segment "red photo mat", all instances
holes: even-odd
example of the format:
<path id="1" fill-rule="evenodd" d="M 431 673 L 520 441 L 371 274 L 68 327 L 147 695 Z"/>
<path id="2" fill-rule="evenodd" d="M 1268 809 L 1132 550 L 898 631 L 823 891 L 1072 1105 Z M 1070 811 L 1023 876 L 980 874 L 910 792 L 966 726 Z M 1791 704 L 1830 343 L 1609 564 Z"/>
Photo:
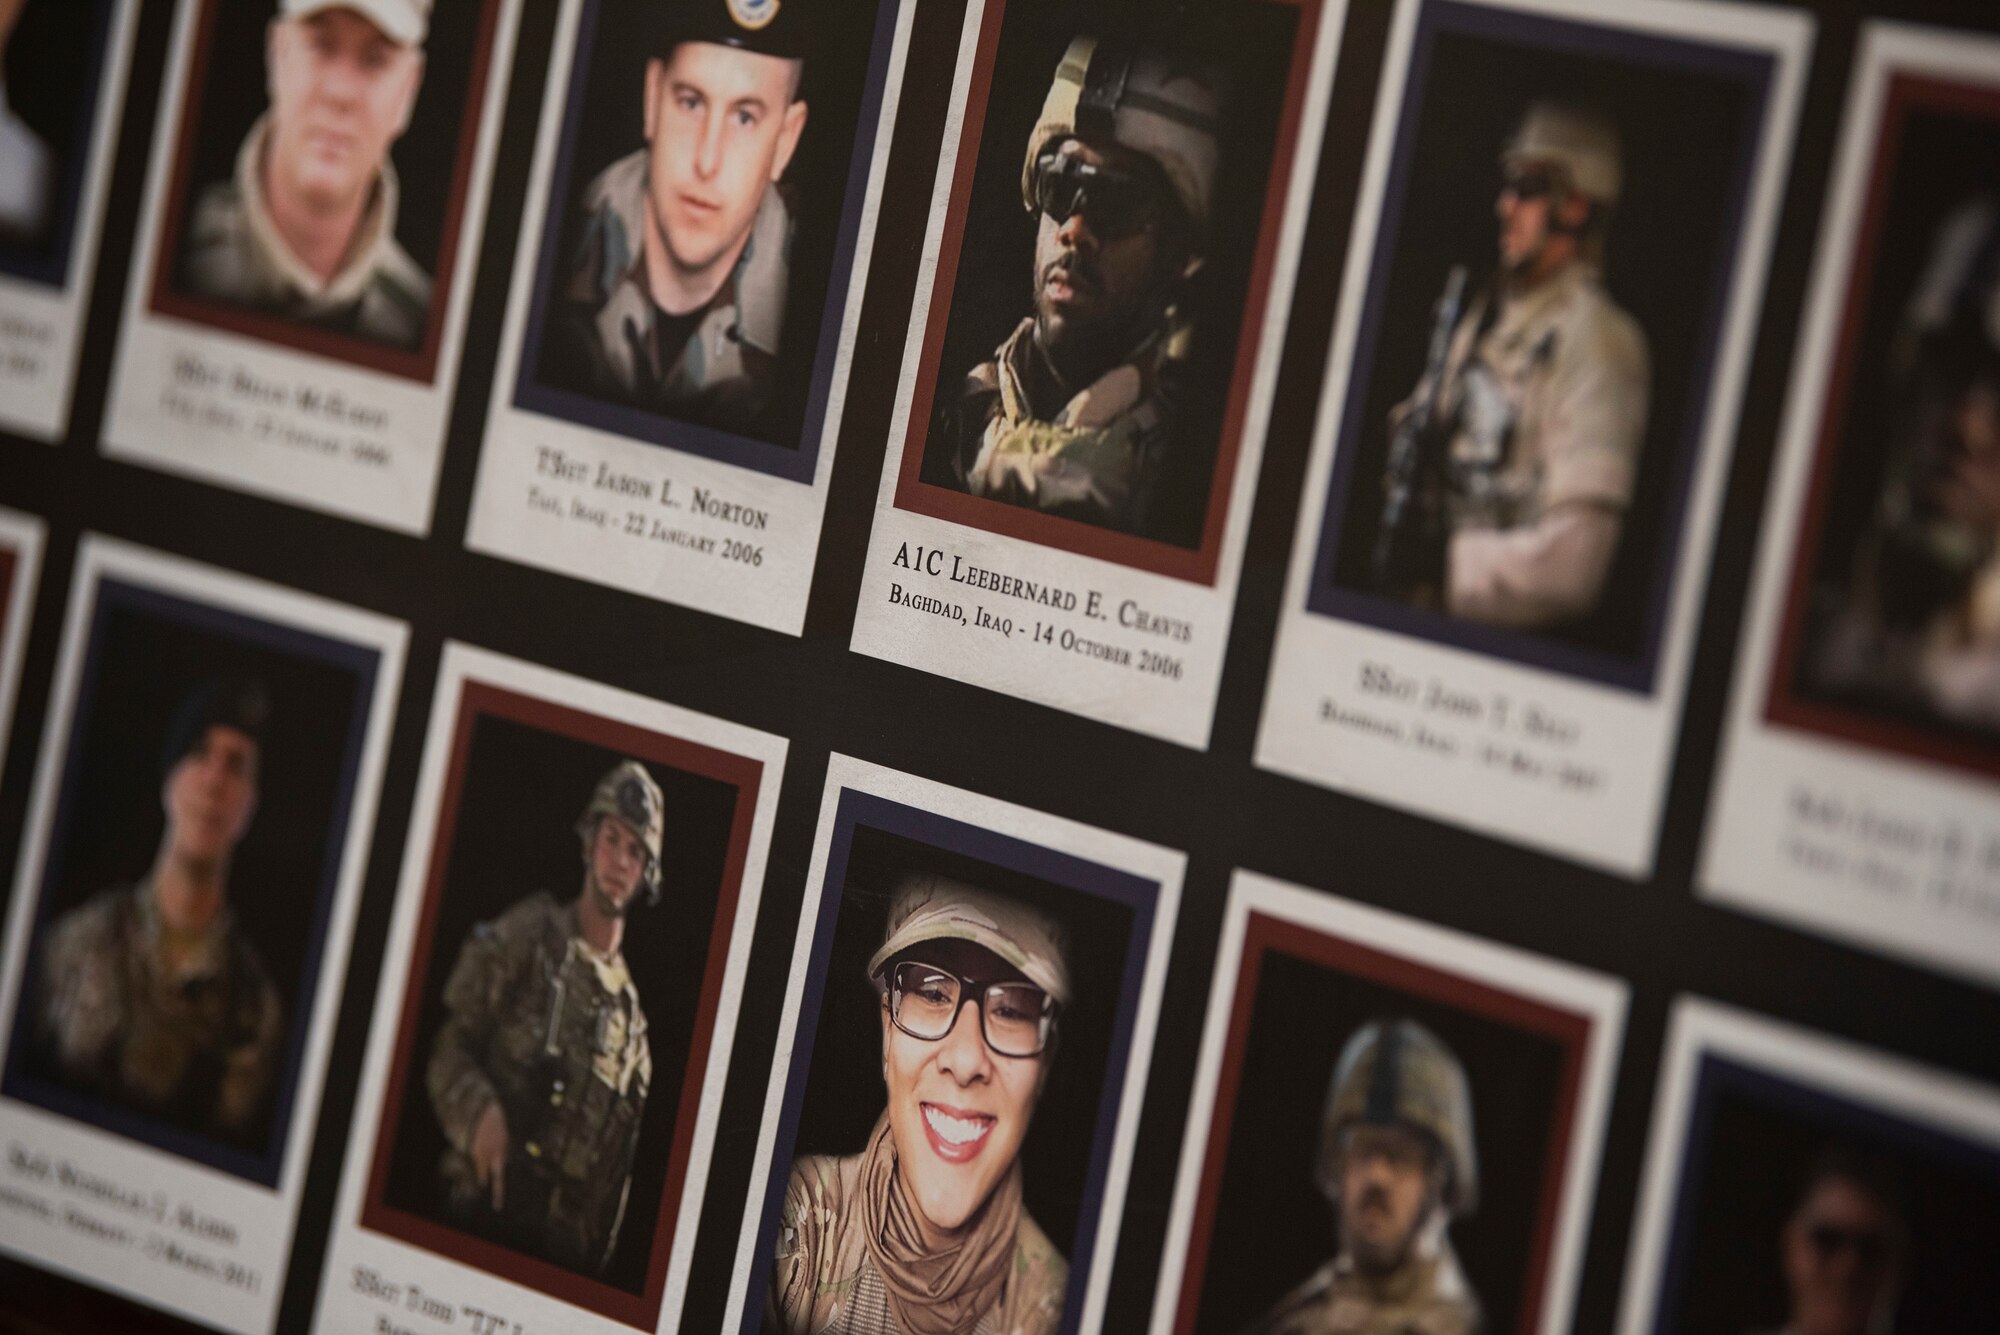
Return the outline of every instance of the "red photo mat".
<path id="1" fill-rule="evenodd" d="M 1890 193 L 1911 111 L 1941 112 L 2000 123 L 2000 87 L 1960 83 L 1898 73 L 1890 79 L 1875 140 L 1861 228 L 1848 273 L 1834 360 L 1817 430 L 1809 492 L 1793 550 L 1765 709 L 1767 721 L 1984 775 L 2000 775 L 2000 750 L 1988 743 L 1950 734 L 1947 724 L 1930 727 L 1869 716 L 1850 709 L 1799 698 L 1791 692 L 1803 646 L 1805 612 L 1832 491 L 1862 336 L 1869 281 L 1875 270 Z"/>
<path id="2" fill-rule="evenodd" d="M 1174 1325 L 1175 1335 L 1192 1335 L 1207 1269 L 1216 1202 L 1220 1192 L 1263 958 L 1273 951 L 1374 983 L 1411 993 L 1557 1041 L 1564 1054 L 1556 1117 L 1548 1140 L 1548 1171 L 1533 1226 L 1529 1266 L 1522 1295 L 1522 1335 L 1538 1331 L 1546 1295 L 1547 1271 L 1562 1196 L 1587 1043 L 1593 1021 L 1587 1014 L 1565 1010 L 1259 912 L 1251 912 L 1246 922 L 1243 948 L 1208 1140 L 1204 1155 Z"/>
<path id="3" fill-rule="evenodd" d="M 192 179 L 197 110 L 208 76 L 220 0 L 203 0 L 179 116 L 173 167 L 155 259 L 150 304 L 152 312 L 424 384 L 433 381 L 462 238 L 465 204 L 477 145 L 501 0 L 483 0 L 446 210 L 423 341 L 415 350 L 404 350 L 177 291 L 170 278 L 181 244 Z"/>
<path id="4" fill-rule="evenodd" d="M 1301 10 L 1241 324 L 1200 545 L 1194 550 L 925 483 L 920 476 L 993 75 L 1006 0 L 988 0 L 974 57 L 959 147 L 894 497 L 896 508 L 1020 540 L 1199 584 L 1214 585 L 1248 409 L 1248 397 L 1260 346 L 1259 338 L 1284 214 L 1307 82 L 1322 20 L 1322 0 L 1268 0 Z"/>
<path id="5" fill-rule="evenodd" d="M 632 1326 L 651 1330 L 659 1311 L 731 938 L 737 926 L 737 909 L 763 768 L 759 761 L 587 713 L 469 679 L 463 685 L 424 889 L 424 897 L 361 1216 L 361 1226 Z M 694 1027 L 673 1126 L 673 1139 L 643 1291 L 637 1295 L 387 1205 L 386 1192 L 396 1124 L 409 1082 L 421 1008 L 473 730 L 480 717 L 500 718 L 615 751 L 666 767 L 732 784 L 739 790 L 723 878 L 719 891 Z"/>

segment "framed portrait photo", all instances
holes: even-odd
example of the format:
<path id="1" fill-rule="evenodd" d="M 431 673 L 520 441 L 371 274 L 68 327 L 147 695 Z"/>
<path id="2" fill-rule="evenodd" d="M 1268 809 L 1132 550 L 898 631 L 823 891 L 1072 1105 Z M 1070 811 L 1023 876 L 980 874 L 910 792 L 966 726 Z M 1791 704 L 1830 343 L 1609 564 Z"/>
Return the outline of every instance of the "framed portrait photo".
<path id="1" fill-rule="evenodd" d="M 21 663 L 33 615 L 47 526 L 37 517 L 0 507 L 0 753 L 4 753 L 12 719 Z"/>
<path id="2" fill-rule="evenodd" d="M 2000 1104 L 1993 1088 L 1699 998 L 1682 997 L 1675 1003 L 1662 1066 L 1618 1329 L 1621 1335 L 1670 1335 L 1676 1331 L 1771 1332 L 1797 1328 L 1904 1330 L 1967 1335 L 1989 1328 L 2000 1285 L 1990 1261 L 2000 1236 Z"/>
<path id="3" fill-rule="evenodd" d="M 460 355 L 519 12 L 519 0 L 382 0 L 337 5 L 321 0 L 181 0 L 175 15 L 127 304 L 106 413 L 103 450 L 112 456 L 412 534 L 426 533 Z"/>
<path id="4" fill-rule="evenodd" d="M 2000 925 L 1984 906 L 2000 893 L 2000 636 L 1984 613 L 2000 535 L 2000 514 L 1987 505 L 1982 409 L 2000 389 L 2000 329 L 1985 314 L 2000 289 L 1986 248 L 1997 231 L 1992 172 L 2000 160 L 2000 42 L 1986 36 L 1871 22 L 1860 40 L 1793 373 L 1705 841 L 1700 886 L 1715 899 L 1990 982 L 2000 978 Z"/>
<path id="5" fill-rule="evenodd" d="M 785 751 L 783 740 L 453 642 L 444 652 L 419 787 L 418 820 L 405 860 L 318 1307 L 320 1324 L 339 1329 L 398 1320 L 423 1302 L 508 1312 L 529 1327 L 587 1331 L 676 1330 L 693 1251 Z"/>
<path id="6" fill-rule="evenodd" d="M 0 1127 L 15 1150 L 24 1205 L 0 1222 L 0 1246 L 145 1303 L 247 1335 L 272 1330 L 301 1196 L 407 633 L 401 623 L 108 539 L 86 535 L 79 556 L 0 968 Z"/>
<path id="7" fill-rule="evenodd" d="M 1339 1321 L 1441 1331 L 1511 1331 L 1551 1335 L 1569 1328 L 1627 1001 L 1623 984 L 1595 973 L 1239 870 L 1230 889 L 1154 1311 L 1155 1335 L 1202 1332 L 1301 1335 Z"/>
<path id="8" fill-rule="evenodd" d="M 835 443 L 841 423 L 914 4 L 876 0 L 858 9 L 696 0 L 634 6 L 610 0 L 570 0 L 561 16 L 508 319 L 468 541 L 473 548 L 795 634 L 803 622 Z"/>
<path id="9" fill-rule="evenodd" d="M 1569 0 L 1401 0 L 1393 15 L 1260 733 L 1259 765 L 1639 878 L 1650 871 L 1714 524 L 1789 159 L 1813 25 L 1807 16 L 1727 3 L 1595 5 Z"/>
<path id="10" fill-rule="evenodd" d="M 22 0 L 0 18 L 0 155 L 0 426 L 53 443 L 65 436 L 117 130 L 128 73 L 137 6 L 134 0 Z"/>
<path id="11" fill-rule="evenodd" d="M 1342 0 L 1233 0 L 1217 5 L 1157 5 L 1109 0 L 976 0 L 968 4 L 852 644 L 857 650 L 1199 748 L 1206 746 L 1345 6 Z"/>
<path id="12" fill-rule="evenodd" d="M 731 1333 L 908 1328 L 918 1308 L 1025 1333 L 1099 1330 L 1181 877 L 1183 855 L 836 755 L 832 759 L 725 1321 Z M 955 1238 L 942 1252 L 929 1238 Z"/>

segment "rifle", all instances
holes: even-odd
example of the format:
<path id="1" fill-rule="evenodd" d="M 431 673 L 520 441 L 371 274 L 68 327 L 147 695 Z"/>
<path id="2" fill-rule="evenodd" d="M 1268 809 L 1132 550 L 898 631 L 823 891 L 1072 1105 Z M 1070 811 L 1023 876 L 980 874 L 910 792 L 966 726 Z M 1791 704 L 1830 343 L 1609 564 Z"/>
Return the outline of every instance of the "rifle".
<path id="1" fill-rule="evenodd" d="M 1453 266 L 1436 305 L 1421 392 L 1399 425 L 1388 451 L 1383 509 L 1371 556 L 1371 578 L 1376 589 L 1395 595 L 1423 582 L 1423 568 L 1428 554 L 1441 546 L 1436 507 L 1417 504 L 1442 470 L 1442 460 L 1437 457 L 1440 442 L 1433 427 L 1452 336 L 1459 319 L 1468 275 L 1465 265 Z"/>

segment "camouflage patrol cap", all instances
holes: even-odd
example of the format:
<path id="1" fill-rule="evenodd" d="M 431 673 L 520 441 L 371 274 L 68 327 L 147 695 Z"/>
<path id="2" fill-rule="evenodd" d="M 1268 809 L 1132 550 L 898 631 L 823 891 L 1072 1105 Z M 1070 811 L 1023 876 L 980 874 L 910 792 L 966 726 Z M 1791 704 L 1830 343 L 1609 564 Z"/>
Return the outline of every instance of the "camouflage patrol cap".
<path id="1" fill-rule="evenodd" d="M 283 0 L 281 12 L 285 18 L 304 18 L 325 10 L 342 8 L 351 10 L 367 19 L 386 36 L 402 47 L 419 46 L 426 40 L 433 0 Z"/>
<path id="2" fill-rule="evenodd" d="M 1607 118 L 1589 108 L 1553 101 L 1537 101 L 1529 107 L 1517 129 L 1501 151 L 1502 167 L 1528 163 L 1551 163 L 1564 170 L 1574 191 L 1602 204 L 1616 204 L 1622 189 L 1622 150 L 1619 132 Z"/>
<path id="3" fill-rule="evenodd" d="M 649 855 L 644 878 L 650 901 L 658 895 L 664 831 L 664 797 L 662 789 L 642 763 L 627 758 L 601 777 L 575 827 L 587 845 L 601 816 L 614 816 L 641 838 Z"/>
<path id="4" fill-rule="evenodd" d="M 248 677 L 223 677 L 198 684 L 181 701 L 165 732 L 161 756 L 161 774 L 166 776 L 200 745 L 211 727 L 227 727 L 244 734 L 261 747 L 271 708 L 270 693 L 261 681 Z"/>
<path id="5" fill-rule="evenodd" d="M 1349 1125 L 1404 1125 L 1423 1133 L 1436 1143 L 1449 1170 L 1441 1203 L 1453 1216 L 1471 1213 L 1477 1198 L 1477 1169 L 1468 1081 L 1459 1060 L 1437 1036 L 1411 1019 L 1370 1021 L 1350 1038 L 1337 1062 L 1324 1109 L 1318 1171 L 1321 1189 L 1337 1200 L 1341 1175 L 1341 1134 Z"/>
<path id="6" fill-rule="evenodd" d="M 1178 201 L 1199 230 L 1206 230 L 1220 153 L 1219 124 L 1223 95 L 1220 73 L 1192 59 L 1154 47 L 1099 40 L 1095 35 L 1073 38 L 1059 64 L 1038 121 L 1030 136 L 1022 176 L 1023 199 L 1030 211 L 1035 210 L 1035 170 L 1043 154 L 1071 137 L 1111 142 L 1151 157 L 1162 169 Z"/>
<path id="7" fill-rule="evenodd" d="M 937 875 L 922 873 L 903 878 L 893 896 L 885 939 L 868 962 L 867 973 L 872 980 L 892 957 L 923 942 L 942 939 L 966 940 L 987 949 L 1062 1004 L 1071 998 L 1064 929 L 1055 919 L 1015 899 Z"/>
<path id="8" fill-rule="evenodd" d="M 803 60 L 810 53 L 812 17 L 828 0 L 647 0 L 645 20 L 654 53 L 662 55 L 680 42 L 705 42 L 788 59 Z"/>

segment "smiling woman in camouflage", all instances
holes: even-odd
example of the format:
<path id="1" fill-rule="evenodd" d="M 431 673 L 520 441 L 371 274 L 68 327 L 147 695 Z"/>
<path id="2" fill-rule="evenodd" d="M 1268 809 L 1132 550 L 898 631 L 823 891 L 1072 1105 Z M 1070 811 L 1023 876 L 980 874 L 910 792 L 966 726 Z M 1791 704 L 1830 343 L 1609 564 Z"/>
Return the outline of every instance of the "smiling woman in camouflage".
<path id="1" fill-rule="evenodd" d="M 1059 1010 L 1072 996 L 1060 926 L 1018 901 L 926 874 L 904 881 L 893 901 L 886 935 L 867 968 L 879 998 L 886 1107 L 859 1155 L 802 1157 L 794 1166 L 785 1198 L 768 1322 L 789 1335 L 1044 1335 L 1060 1322 L 1068 1264 L 1024 1208 L 1019 1155 L 1048 1075 Z"/>

